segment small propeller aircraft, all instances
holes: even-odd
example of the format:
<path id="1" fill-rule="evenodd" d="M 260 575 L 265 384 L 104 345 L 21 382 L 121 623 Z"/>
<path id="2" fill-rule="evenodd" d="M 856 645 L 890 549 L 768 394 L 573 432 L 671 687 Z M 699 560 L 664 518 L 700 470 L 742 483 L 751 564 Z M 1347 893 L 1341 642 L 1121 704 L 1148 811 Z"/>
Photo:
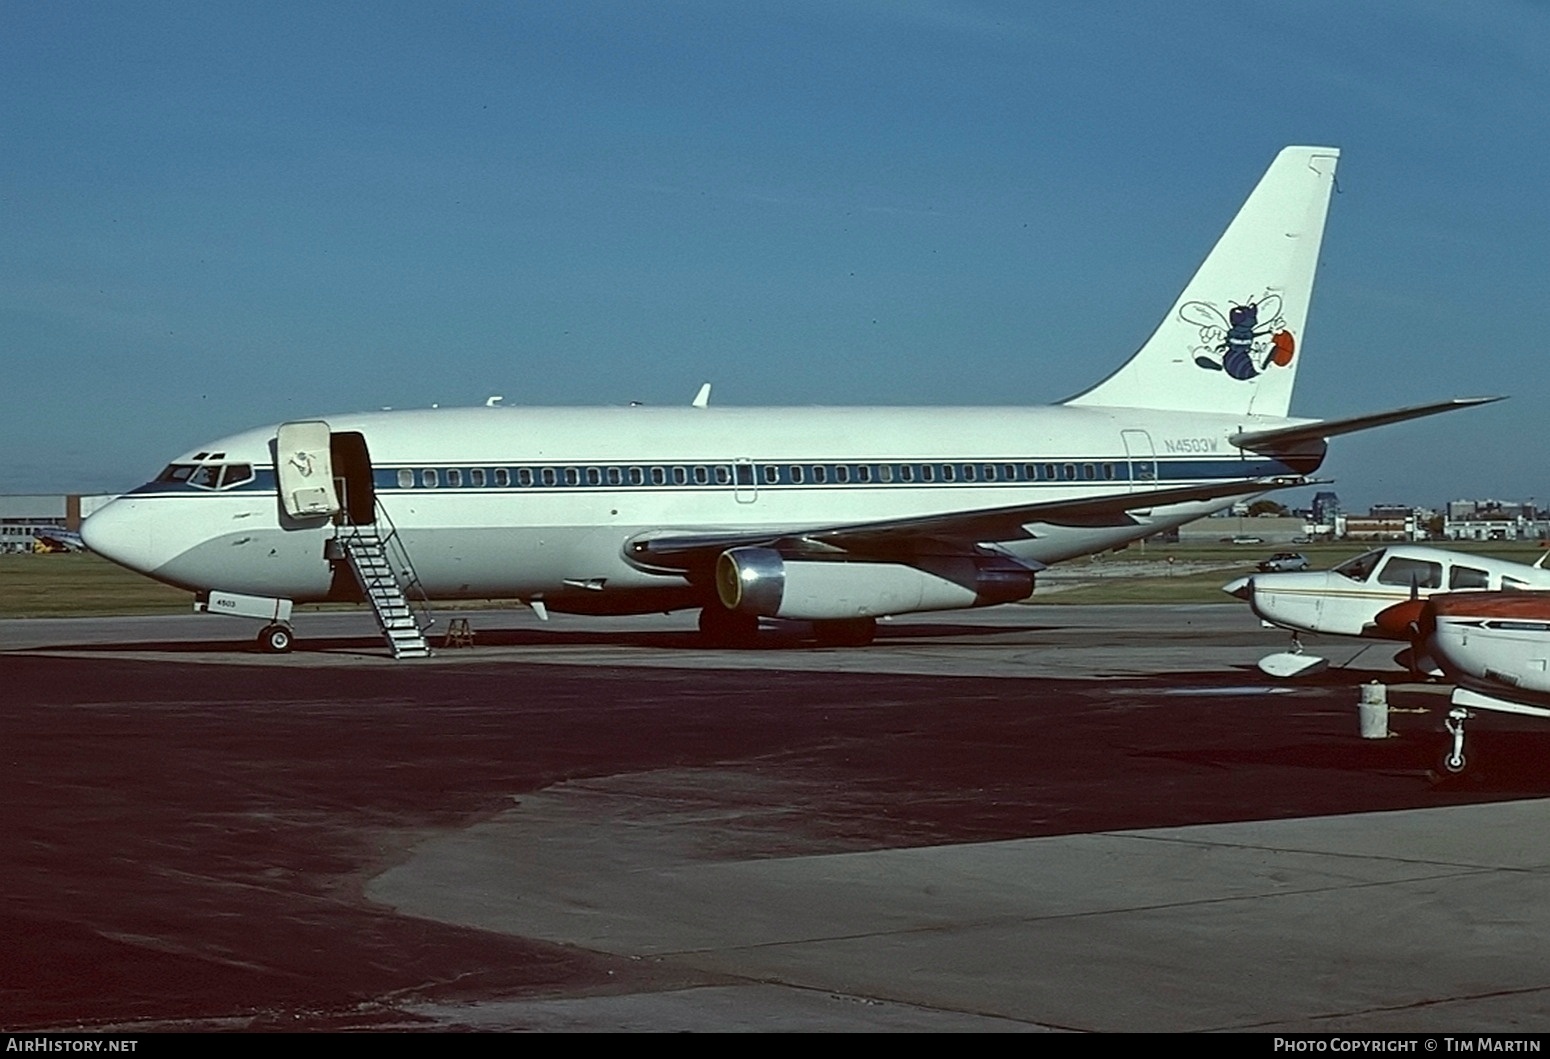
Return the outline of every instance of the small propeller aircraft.
<path id="1" fill-rule="evenodd" d="M 1262 672 L 1283 678 L 1312 674 L 1328 666 L 1327 660 L 1304 650 L 1299 634 L 1312 633 L 1406 642 L 1395 660 L 1416 672 L 1441 672 L 1419 630 L 1424 604 L 1435 594 L 1459 594 L 1550 589 L 1550 570 L 1542 569 L 1543 558 L 1529 565 L 1419 545 L 1395 544 L 1369 551 L 1325 571 L 1258 573 L 1231 581 L 1222 590 L 1248 602 L 1254 613 L 1266 624 L 1292 630 L 1293 650 L 1271 654 L 1259 661 Z"/>

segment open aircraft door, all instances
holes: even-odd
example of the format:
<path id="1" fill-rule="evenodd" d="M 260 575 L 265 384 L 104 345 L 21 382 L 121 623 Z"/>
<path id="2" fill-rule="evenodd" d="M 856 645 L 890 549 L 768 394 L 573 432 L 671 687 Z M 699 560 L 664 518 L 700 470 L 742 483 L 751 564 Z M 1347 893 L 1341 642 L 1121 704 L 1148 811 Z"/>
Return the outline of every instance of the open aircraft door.
<path id="1" fill-rule="evenodd" d="M 1130 471 L 1129 479 L 1131 492 L 1155 490 L 1159 486 L 1156 453 L 1150 434 L 1146 431 L 1130 429 L 1121 431 Z"/>
<path id="2" fill-rule="evenodd" d="M 300 421 L 282 424 L 278 429 L 275 441 L 275 462 L 279 495 L 283 509 L 291 518 L 307 520 L 334 516 L 341 508 L 334 487 L 330 426 L 324 421 Z"/>

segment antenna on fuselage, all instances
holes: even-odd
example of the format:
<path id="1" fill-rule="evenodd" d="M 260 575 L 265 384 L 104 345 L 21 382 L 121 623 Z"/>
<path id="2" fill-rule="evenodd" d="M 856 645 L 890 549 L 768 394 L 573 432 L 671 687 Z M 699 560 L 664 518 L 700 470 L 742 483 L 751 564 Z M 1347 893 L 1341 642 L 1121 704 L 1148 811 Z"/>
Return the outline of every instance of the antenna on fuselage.
<path id="1" fill-rule="evenodd" d="M 503 395 L 492 395 L 485 401 L 485 407 L 499 407 L 504 398 Z"/>
<path id="2" fill-rule="evenodd" d="M 692 402 L 692 406 L 696 408 L 703 408 L 708 407 L 711 389 L 711 382 L 705 382 L 701 386 Z"/>

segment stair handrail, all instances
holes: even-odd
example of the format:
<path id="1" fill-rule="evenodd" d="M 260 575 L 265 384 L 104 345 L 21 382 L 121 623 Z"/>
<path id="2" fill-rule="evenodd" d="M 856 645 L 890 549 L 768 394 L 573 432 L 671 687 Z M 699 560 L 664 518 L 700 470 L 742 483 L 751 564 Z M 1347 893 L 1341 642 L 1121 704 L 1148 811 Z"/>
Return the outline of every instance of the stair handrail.
<path id="1" fill-rule="evenodd" d="M 416 616 L 416 623 L 422 634 L 435 624 L 435 616 L 417 570 L 385 506 L 379 498 L 373 498 L 377 522 L 375 532 L 394 577 Z M 361 537 L 361 526 L 351 524 L 351 536 Z M 387 532 L 381 530 L 385 525 Z"/>

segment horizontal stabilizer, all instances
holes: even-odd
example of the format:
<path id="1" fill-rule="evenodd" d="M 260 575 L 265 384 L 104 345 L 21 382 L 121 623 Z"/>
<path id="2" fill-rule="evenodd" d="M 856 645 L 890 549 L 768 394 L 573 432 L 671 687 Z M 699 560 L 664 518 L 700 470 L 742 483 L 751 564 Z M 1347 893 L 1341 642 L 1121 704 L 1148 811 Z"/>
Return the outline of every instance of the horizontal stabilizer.
<path id="1" fill-rule="evenodd" d="M 1500 396 L 1459 398 L 1446 401 L 1342 419 L 1324 420 L 1266 430 L 1241 432 L 1228 438 L 1230 443 L 1241 448 L 1258 452 L 1277 451 L 1310 441 L 1322 441 L 1334 436 L 1356 432 L 1453 410 L 1491 403 L 1504 399 Z"/>

